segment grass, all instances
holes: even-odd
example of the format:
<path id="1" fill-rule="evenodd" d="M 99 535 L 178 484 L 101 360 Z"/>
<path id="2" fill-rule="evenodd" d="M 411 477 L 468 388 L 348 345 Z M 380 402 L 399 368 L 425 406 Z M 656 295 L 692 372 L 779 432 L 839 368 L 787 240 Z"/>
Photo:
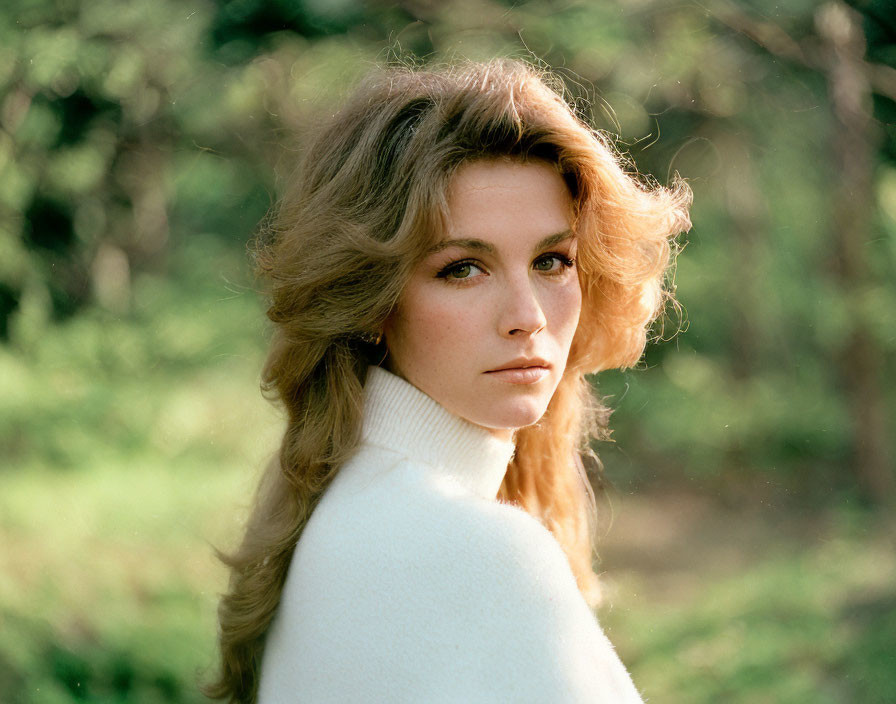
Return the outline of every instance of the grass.
<path id="1" fill-rule="evenodd" d="M 793 515 L 790 510 L 745 510 L 702 505 L 699 518 L 686 528 L 676 525 L 676 496 L 653 496 L 637 498 L 630 507 L 634 515 L 620 521 L 608 539 L 608 551 L 618 570 L 609 577 L 612 608 L 602 618 L 620 646 L 639 686 L 651 700 L 666 702 L 785 702 L 792 703 L 891 702 L 896 688 L 896 561 L 891 543 L 896 523 L 890 518 L 841 509 L 822 511 L 810 517 Z M 652 548 L 626 538 L 625 530 L 637 519 L 646 521 L 663 535 Z M 653 559 L 645 561 L 644 551 L 655 553 Z M 675 540 L 676 548 L 661 544 Z"/>
<path id="2" fill-rule="evenodd" d="M 214 240 L 198 240 L 183 247 L 167 282 L 147 277 L 134 282 L 134 307 L 126 316 L 95 310 L 48 329 L 20 320 L 15 344 L 0 348 L 0 447 L 0 700 L 12 704 L 70 702 L 199 702 L 198 684 L 213 663 L 216 596 L 226 580 L 210 546 L 230 544 L 248 505 L 258 469 L 276 445 L 281 420 L 258 393 L 257 379 L 264 348 L 261 308 L 240 274 L 242 262 Z M 600 617 L 645 696 L 656 702 L 886 702 L 896 693 L 896 562 L 892 548 L 893 520 L 855 510 L 793 512 L 725 508 L 702 497 L 697 493 L 628 496 L 604 542 L 607 603 Z"/>
<path id="3" fill-rule="evenodd" d="M 208 664 L 214 629 L 214 593 L 222 587 L 223 574 L 213 560 L 208 543 L 220 541 L 230 530 L 226 520 L 242 502 L 235 491 L 246 481 L 235 471 L 216 472 L 178 461 L 167 466 L 105 467 L 91 470 L 88 476 L 29 474 L 3 482 L 3 541 L 13 549 L 5 551 L 0 597 L 4 622 L 13 625 L 14 637 L 5 627 L 0 648 L 3 669 L 12 679 L 4 683 L 4 701 L 198 701 L 195 690 L 197 669 Z"/>

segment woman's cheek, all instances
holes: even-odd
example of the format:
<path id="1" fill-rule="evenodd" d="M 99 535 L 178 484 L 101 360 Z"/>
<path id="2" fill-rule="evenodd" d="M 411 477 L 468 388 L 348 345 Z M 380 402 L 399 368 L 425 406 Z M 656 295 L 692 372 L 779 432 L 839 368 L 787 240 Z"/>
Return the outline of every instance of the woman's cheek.
<path id="1" fill-rule="evenodd" d="M 449 284 L 444 284 L 446 290 L 430 297 L 427 306 L 429 325 L 439 337 L 449 337 L 453 339 L 461 330 L 470 330 L 472 324 L 484 302 L 481 291 L 477 293 L 473 289 L 479 287 L 469 287 L 464 290 L 451 290 Z"/>
<path id="2" fill-rule="evenodd" d="M 555 290 L 551 298 L 552 316 L 555 330 L 569 332 L 570 337 L 577 326 L 581 310 L 582 296 L 578 281 L 575 277 L 571 277 L 571 283 Z"/>
<path id="3" fill-rule="evenodd" d="M 582 294 L 580 286 L 577 279 L 573 277 L 573 282 L 570 288 L 569 300 L 567 309 L 570 313 L 570 320 L 571 318 L 573 328 L 577 327 L 581 311 L 582 301 Z"/>

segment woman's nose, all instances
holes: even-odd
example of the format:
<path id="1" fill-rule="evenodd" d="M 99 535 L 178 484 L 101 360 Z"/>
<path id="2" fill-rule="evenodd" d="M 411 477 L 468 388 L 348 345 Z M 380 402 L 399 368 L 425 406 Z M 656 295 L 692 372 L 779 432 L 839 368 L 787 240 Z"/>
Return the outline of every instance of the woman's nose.
<path id="1" fill-rule="evenodd" d="M 546 326 L 547 322 L 543 308 L 528 276 L 509 283 L 502 302 L 502 309 L 500 319 L 500 330 L 502 335 L 511 336 L 533 335 L 541 330 Z"/>

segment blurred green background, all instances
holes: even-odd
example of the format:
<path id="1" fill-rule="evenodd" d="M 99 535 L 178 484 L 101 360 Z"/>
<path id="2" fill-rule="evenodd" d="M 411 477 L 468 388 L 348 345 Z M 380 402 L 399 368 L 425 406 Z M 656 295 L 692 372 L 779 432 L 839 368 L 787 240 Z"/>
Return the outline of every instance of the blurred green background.
<path id="1" fill-rule="evenodd" d="M 694 189 L 693 224 L 674 279 L 683 313 L 664 320 L 639 369 L 602 374 L 595 382 L 614 408 L 615 443 L 600 446 L 610 487 L 601 496 L 601 554 L 606 598 L 600 617 L 645 696 L 656 702 L 896 702 L 896 521 L 893 517 L 896 312 L 896 8 L 886 1 L 706 0 L 702 2 L 511 0 L 231 0 L 10 0 L 0 10 L 0 702 L 193 702 L 213 660 L 215 599 L 226 578 L 210 547 L 232 545 L 261 465 L 276 447 L 281 419 L 257 391 L 267 332 L 245 245 L 291 167 L 304 129 L 319 119 L 378 61 L 414 54 L 426 61 L 534 54 L 556 69 L 596 125 L 613 133 L 641 170 L 666 183 L 678 171 Z"/>

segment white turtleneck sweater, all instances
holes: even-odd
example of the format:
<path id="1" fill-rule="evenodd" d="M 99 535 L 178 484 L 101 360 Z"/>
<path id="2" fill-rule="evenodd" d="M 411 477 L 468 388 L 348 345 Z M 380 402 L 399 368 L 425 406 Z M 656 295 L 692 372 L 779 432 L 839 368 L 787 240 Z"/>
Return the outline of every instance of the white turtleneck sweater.
<path id="1" fill-rule="evenodd" d="M 260 679 L 259 704 L 353 702 L 426 703 L 433 702 L 631 703 L 642 702 L 630 678 L 581 595 L 563 551 L 549 531 L 523 510 L 495 500 L 514 447 L 451 413 L 409 383 L 377 367 L 371 367 L 365 389 L 363 440 L 358 452 L 340 470 L 315 509 L 295 549 L 279 608 L 267 639 Z"/>

